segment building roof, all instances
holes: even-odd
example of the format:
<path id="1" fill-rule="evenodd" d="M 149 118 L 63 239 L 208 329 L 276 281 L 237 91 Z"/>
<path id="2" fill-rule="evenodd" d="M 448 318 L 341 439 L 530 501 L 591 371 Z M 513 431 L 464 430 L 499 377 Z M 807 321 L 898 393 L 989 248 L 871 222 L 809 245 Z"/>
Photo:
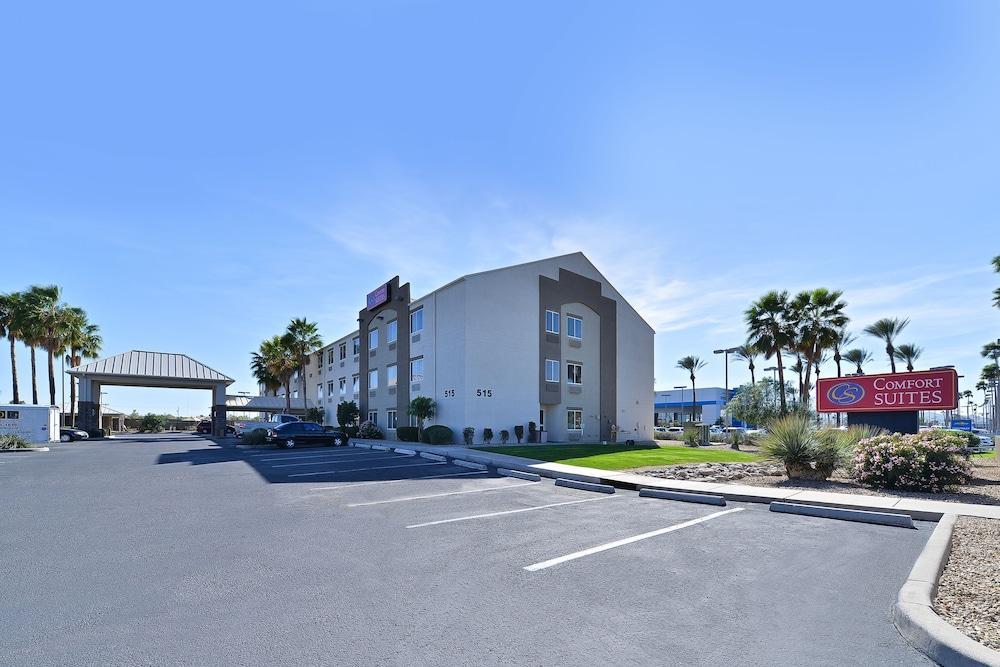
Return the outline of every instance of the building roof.
<path id="1" fill-rule="evenodd" d="M 226 411 L 238 412 L 242 410 L 249 412 L 285 413 L 286 403 L 284 396 L 253 396 L 240 394 L 240 395 L 226 395 Z M 292 398 L 291 403 L 291 413 L 302 413 L 302 398 Z M 306 405 L 310 408 L 315 406 L 314 401 L 307 398 Z"/>
<path id="2" fill-rule="evenodd" d="M 108 375 L 157 378 L 176 380 L 193 380 L 232 383 L 233 379 L 184 354 L 132 350 L 127 352 L 77 366 L 68 372 L 74 375 Z"/>

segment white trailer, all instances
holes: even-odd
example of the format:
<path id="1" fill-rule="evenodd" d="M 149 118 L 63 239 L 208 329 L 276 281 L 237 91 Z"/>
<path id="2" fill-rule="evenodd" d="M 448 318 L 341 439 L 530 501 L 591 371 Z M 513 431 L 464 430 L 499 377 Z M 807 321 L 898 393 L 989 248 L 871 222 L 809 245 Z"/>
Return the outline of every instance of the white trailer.
<path id="1" fill-rule="evenodd" d="M 59 438 L 59 409 L 54 406 L 46 406 L 15 404 L 0 404 L 0 434 L 18 434 L 33 443 L 40 443 L 57 442 Z"/>

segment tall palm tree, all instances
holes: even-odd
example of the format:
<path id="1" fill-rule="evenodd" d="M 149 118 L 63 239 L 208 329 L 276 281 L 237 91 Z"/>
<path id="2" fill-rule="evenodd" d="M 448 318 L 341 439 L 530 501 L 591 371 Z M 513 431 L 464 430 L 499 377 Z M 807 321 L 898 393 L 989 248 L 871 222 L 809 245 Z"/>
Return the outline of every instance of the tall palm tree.
<path id="1" fill-rule="evenodd" d="M 697 403 L 696 400 L 696 372 L 705 367 L 708 363 L 703 361 L 698 357 L 689 355 L 678 360 L 677 364 L 677 368 L 683 369 L 689 371 L 689 376 L 692 386 L 692 421 L 694 421 L 695 412 Z"/>
<path id="2" fill-rule="evenodd" d="M 755 384 L 755 359 L 758 354 L 758 350 L 750 343 L 745 343 L 737 348 L 737 350 L 734 354 L 734 357 L 746 362 L 751 376 L 751 384 Z"/>
<path id="3" fill-rule="evenodd" d="M 251 353 L 251 370 L 254 377 L 264 388 L 265 394 L 269 393 L 275 396 L 278 389 L 282 387 L 282 381 L 273 373 L 274 366 L 265 354 L 266 342 L 261 344 L 261 351 Z"/>
<path id="4" fill-rule="evenodd" d="M 55 285 L 32 286 L 27 293 L 26 300 L 29 315 L 35 323 L 35 331 L 34 342 L 46 352 L 47 358 L 50 405 L 56 405 L 55 366 L 55 358 L 57 354 L 61 355 L 65 350 L 67 333 L 74 315 L 66 304 L 60 301 L 61 289 Z"/>
<path id="5" fill-rule="evenodd" d="M 80 365 L 84 359 L 95 358 L 99 355 L 103 342 L 97 325 L 89 322 L 85 310 L 78 308 L 71 308 L 66 338 L 66 347 L 69 353 L 65 357 L 66 364 L 72 368 Z M 74 376 L 70 376 L 70 424 L 75 426 L 76 410 L 76 393 L 77 381 Z"/>
<path id="6" fill-rule="evenodd" d="M 895 358 L 901 362 L 905 362 L 908 372 L 914 371 L 914 362 L 921 356 L 923 349 L 914 344 L 900 344 L 894 351 Z"/>
<path id="7" fill-rule="evenodd" d="M 303 411 L 307 411 L 307 405 L 305 381 L 305 368 L 311 354 L 323 345 L 321 336 L 318 331 L 318 325 L 309 321 L 305 318 L 295 318 L 289 324 L 283 339 L 286 346 L 298 362 L 299 377 L 303 403 Z"/>
<path id="8" fill-rule="evenodd" d="M 45 329 L 38 315 L 38 310 L 50 299 L 52 286 L 40 286 L 36 285 L 30 287 L 22 293 L 20 306 L 17 312 L 17 326 L 20 333 L 20 339 L 29 349 L 29 355 L 31 376 L 32 404 L 38 405 L 37 370 L 37 364 L 36 353 L 38 348 L 44 346 L 45 340 Z"/>
<path id="9" fill-rule="evenodd" d="M 896 373 L 894 340 L 899 336 L 909 323 L 909 319 L 889 318 L 883 318 L 870 325 L 864 329 L 865 333 L 877 338 L 881 339 L 886 343 L 885 350 L 890 362 L 891 372 Z"/>
<path id="10" fill-rule="evenodd" d="M 16 343 L 21 335 L 19 327 L 23 305 L 22 293 L 15 292 L 7 294 L 0 294 L 0 338 L 8 337 L 11 369 L 12 387 L 12 400 L 13 404 L 20 404 L 20 400 L 16 358 Z"/>
<path id="11" fill-rule="evenodd" d="M 763 354 L 765 359 L 776 358 L 779 380 L 781 413 L 785 414 L 787 410 L 785 391 L 784 370 L 782 358 L 782 350 L 791 343 L 787 326 L 788 306 L 788 291 L 770 291 L 752 304 L 745 313 L 745 321 L 747 326 L 749 343 Z"/>
<path id="12" fill-rule="evenodd" d="M 843 359 L 849 363 L 854 364 L 856 368 L 855 372 L 860 375 L 864 375 L 863 365 L 870 362 L 873 358 L 871 353 L 865 349 L 857 348 L 853 348 L 843 354 Z"/>
<path id="13" fill-rule="evenodd" d="M 1000 308 L 1000 288 L 996 288 L 994 291 L 994 298 L 993 303 L 996 308 Z M 992 264 L 995 272 L 1000 273 L 1000 255 L 993 257 Z"/>
<path id="14" fill-rule="evenodd" d="M 804 404 L 808 404 L 812 371 L 823 352 L 833 346 L 843 328 L 848 323 L 848 318 L 843 312 L 846 307 L 841 291 L 818 288 L 813 290 L 800 292 L 790 301 L 791 320 L 796 326 L 801 352 L 804 357 L 804 375 L 800 390 L 800 401 Z"/>
<path id="15" fill-rule="evenodd" d="M 845 328 L 841 328 L 837 333 L 836 338 L 832 341 L 833 359 L 836 365 L 837 371 L 837 377 L 842 377 L 842 370 L 841 363 L 844 358 L 843 354 L 845 349 L 855 341 L 856 337 L 852 334 L 847 332 Z"/>
<path id="16" fill-rule="evenodd" d="M 252 368 L 255 361 L 259 359 L 263 370 L 281 386 L 285 387 L 285 408 L 287 414 L 291 409 L 290 401 L 291 397 L 290 385 L 291 378 L 298 364 L 297 360 L 285 344 L 284 337 L 280 335 L 275 335 L 260 344 L 259 351 L 252 356 Z"/>
<path id="17" fill-rule="evenodd" d="M 971 417 L 971 412 L 972 400 L 974 395 L 972 390 L 967 389 L 962 392 L 962 396 L 966 401 L 967 413 L 967 417 Z M 959 413 L 960 415 L 960 408 Z"/>

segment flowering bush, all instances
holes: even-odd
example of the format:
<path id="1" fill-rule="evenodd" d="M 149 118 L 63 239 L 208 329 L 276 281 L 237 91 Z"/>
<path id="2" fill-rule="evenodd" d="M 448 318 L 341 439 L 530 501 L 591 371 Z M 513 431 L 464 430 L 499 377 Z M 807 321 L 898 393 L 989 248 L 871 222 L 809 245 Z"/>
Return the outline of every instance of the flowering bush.
<path id="1" fill-rule="evenodd" d="M 940 492 L 946 487 L 967 483 L 972 475 L 972 465 L 963 456 L 966 452 L 966 443 L 963 438 L 951 433 L 938 431 L 911 435 L 895 434 L 878 435 L 861 441 L 856 449 L 852 460 L 854 477 L 859 483 L 875 488 L 880 488 Z"/>
<path id="2" fill-rule="evenodd" d="M 383 439 L 384 435 L 381 429 L 377 425 L 370 421 L 365 421 L 358 429 L 357 437 L 363 439 Z"/>

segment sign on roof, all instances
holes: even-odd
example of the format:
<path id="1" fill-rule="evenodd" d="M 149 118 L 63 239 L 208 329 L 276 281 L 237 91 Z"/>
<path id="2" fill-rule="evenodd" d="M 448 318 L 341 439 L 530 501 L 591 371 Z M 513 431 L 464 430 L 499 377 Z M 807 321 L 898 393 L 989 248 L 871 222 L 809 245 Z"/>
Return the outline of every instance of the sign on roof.
<path id="1" fill-rule="evenodd" d="M 958 406 L 957 385 L 957 373 L 953 368 L 943 370 L 860 376 L 841 378 L 821 378 L 817 383 L 817 411 L 822 412 L 873 412 L 892 411 L 953 410 Z"/>
<path id="2" fill-rule="evenodd" d="M 367 295 L 367 309 L 371 310 L 385 303 L 389 300 L 389 284 L 385 283 Z"/>

